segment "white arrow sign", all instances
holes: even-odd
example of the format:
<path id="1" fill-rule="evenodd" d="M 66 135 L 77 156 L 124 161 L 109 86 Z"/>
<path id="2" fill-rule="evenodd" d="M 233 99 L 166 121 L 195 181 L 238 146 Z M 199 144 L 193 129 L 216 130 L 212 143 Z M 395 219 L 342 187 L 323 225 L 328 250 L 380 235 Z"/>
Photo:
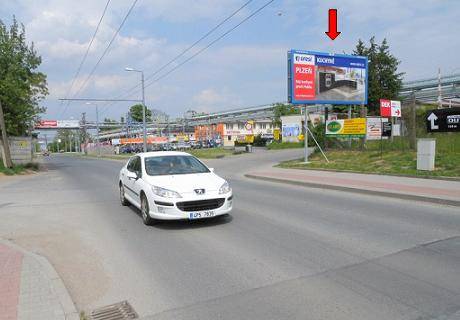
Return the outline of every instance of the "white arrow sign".
<path id="1" fill-rule="evenodd" d="M 439 126 L 437 125 L 435 125 L 435 121 L 439 118 L 433 113 L 431 113 L 428 117 L 427 119 L 430 121 L 431 129 L 431 130 L 435 130 L 439 129 Z"/>

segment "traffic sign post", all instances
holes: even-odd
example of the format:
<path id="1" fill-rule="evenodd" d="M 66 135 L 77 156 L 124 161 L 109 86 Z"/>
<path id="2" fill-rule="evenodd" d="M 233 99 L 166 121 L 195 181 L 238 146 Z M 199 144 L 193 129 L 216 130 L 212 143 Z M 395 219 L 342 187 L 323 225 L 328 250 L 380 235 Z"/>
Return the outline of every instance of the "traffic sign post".
<path id="1" fill-rule="evenodd" d="M 431 110 L 426 113 L 426 122 L 427 132 L 460 132 L 460 107 L 451 108 L 437 109 Z"/>

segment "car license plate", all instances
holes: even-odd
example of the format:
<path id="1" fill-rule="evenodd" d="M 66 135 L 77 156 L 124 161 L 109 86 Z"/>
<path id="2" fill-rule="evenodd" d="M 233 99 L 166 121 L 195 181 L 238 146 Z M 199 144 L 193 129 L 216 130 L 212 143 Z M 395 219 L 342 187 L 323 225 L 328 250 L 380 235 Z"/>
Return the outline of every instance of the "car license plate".
<path id="1" fill-rule="evenodd" d="M 214 217 L 215 215 L 214 211 L 200 211 L 202 212 L 197 212 L 189 213 L 189 219 L 196 219 L 207 218 Z"/>

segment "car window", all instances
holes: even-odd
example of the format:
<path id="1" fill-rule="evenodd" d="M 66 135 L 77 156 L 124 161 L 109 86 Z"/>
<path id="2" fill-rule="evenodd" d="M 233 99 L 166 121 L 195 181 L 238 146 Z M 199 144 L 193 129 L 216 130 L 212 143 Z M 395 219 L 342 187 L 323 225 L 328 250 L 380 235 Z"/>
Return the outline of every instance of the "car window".
<path id="1" fill-rule="evenodd" d="M 154 176 L 159 175 L 169 175 L 184 174 L 203 173 L 210 172 L 208 168 L 203 164 L 199 160 L 192 156 L 158 156 L 156 157 L 151 157 L 145 158 L 145 169 L 148 175 Z"/>
<path id="2" fill-rule="evenodd" d="M 135 157 L 134 163 L 133 164 L 133 168 L 134 172 L 139 172 L 137 173 L 141 174 L 141 162 L 140 157 Z"/>
<path id="3" fill-rule="evenodd" d="M 136 171 L 133 169 L 134 163 L 137 157 L 134 157 L 130 159 L 127 165 L 127 170 L 132 172 Z"/>

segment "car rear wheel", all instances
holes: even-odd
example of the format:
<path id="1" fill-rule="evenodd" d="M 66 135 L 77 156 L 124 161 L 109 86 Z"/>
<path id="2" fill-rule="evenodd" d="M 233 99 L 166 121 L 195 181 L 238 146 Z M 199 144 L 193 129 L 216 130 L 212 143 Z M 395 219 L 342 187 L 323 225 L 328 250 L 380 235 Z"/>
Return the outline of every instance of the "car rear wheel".
<path id="1" fill-rule="evenodd" d="M 149 204 L 147 198 L 143 193 L 141 196 L 141 211 L 142 219 L 145 225 L 151 225 L 155 223 L 155 219 L 151 218 L 149 212 Z"/>
<path id="2" fill-rule="evenodd" d="M 119 187 L 120 201 L 122 206 L 128 206 L 129 204 L 128 200 L 125 197 L 125 193 L 123 185 L 120 183 Z"/>

